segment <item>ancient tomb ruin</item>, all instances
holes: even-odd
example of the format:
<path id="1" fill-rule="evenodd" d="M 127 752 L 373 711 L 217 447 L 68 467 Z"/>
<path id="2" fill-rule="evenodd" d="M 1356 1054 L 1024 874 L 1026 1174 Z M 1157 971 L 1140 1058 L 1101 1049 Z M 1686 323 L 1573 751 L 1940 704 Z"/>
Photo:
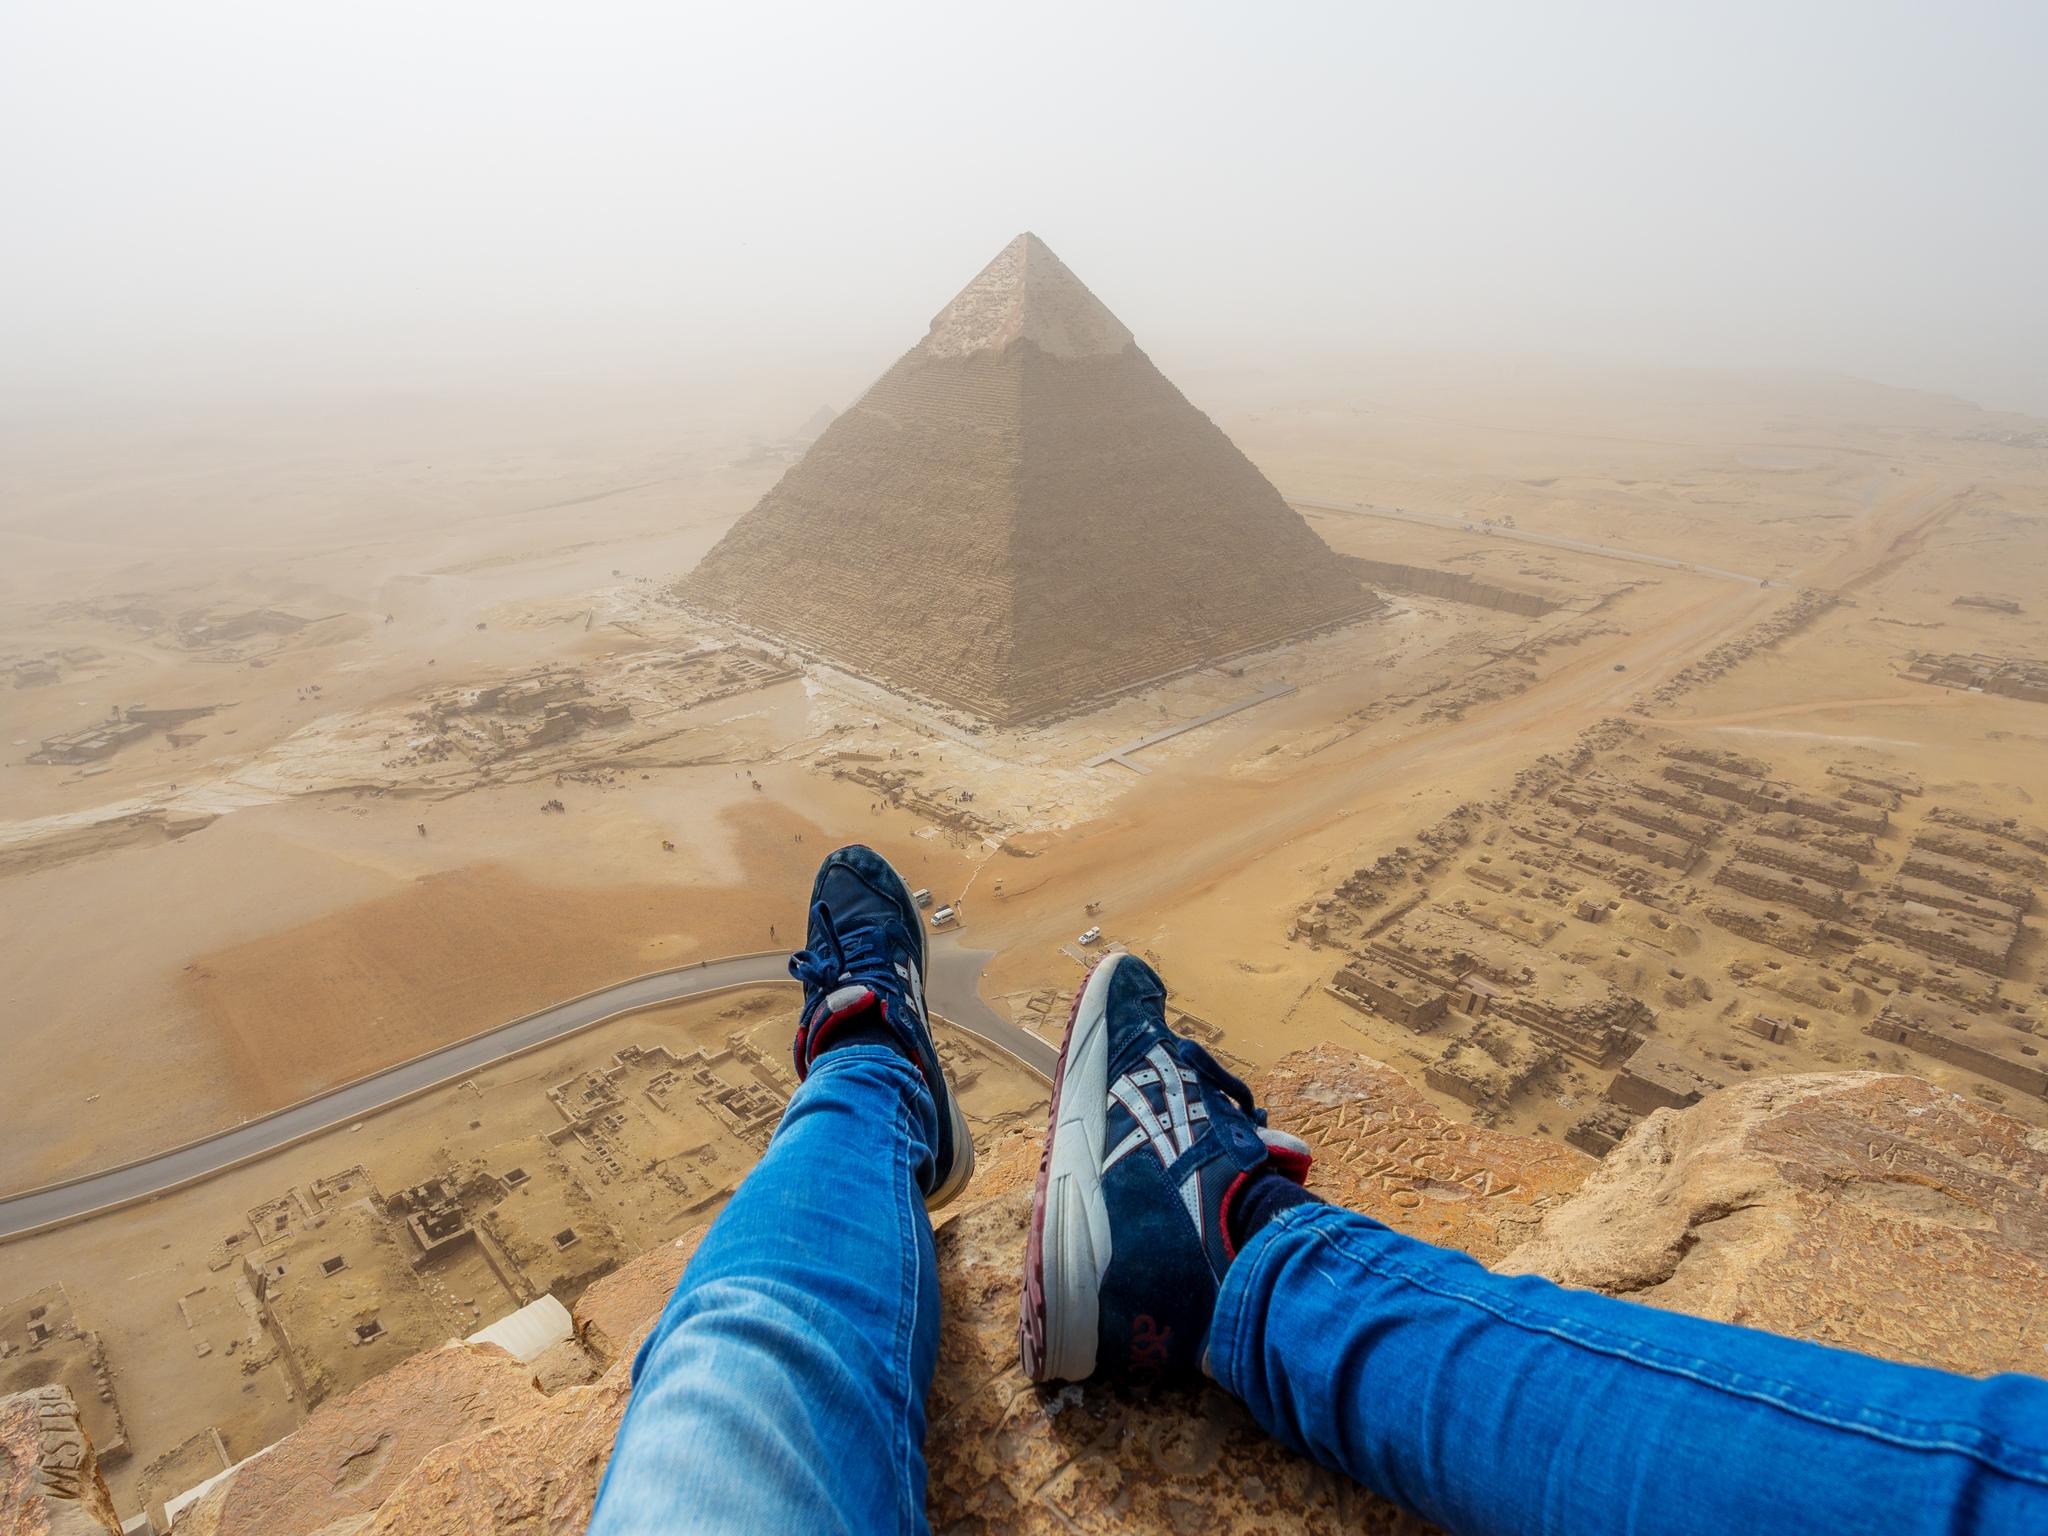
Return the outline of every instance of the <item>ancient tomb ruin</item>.
<path id="1" fill-rule="evenodd" d="M 1050 718 L 1162 676 L 1352 620 L 1378 607 L 1377 600 L 1227 437 L 1159 372 L 1123 325 L 1035 235 L 1013 240 L 934 320 L 928 334 L 847 410 L 679 586 L 688 604 L 886 686 L 1005 725 Z"/>

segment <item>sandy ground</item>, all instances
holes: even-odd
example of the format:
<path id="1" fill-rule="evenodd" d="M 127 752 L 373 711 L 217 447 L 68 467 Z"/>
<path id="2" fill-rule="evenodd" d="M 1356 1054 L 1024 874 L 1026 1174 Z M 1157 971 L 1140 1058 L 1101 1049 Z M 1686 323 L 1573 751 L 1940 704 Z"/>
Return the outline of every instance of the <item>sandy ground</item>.
<path id="1" fill-rule="evenodd" d="M 825 383 L 361 412 L 7 443 L 11 508 L 0 521 L 0 660 L 55 656 L 56 683 L 0 690 L 0 924 L 12 939 L 3 1010 L 12 1102 L 0 1123 L 0 1188 L 18 1188 L 148 1153 L 631 973 L 789 941 L 816 857 L 843 839 L 871 840 L 943 899 L 963 899 L 971 943 L 997 952 L 986 993 L 1035 1020 L 1082 975 L 1081 928 L 1147 954 L 1236 1057 L 1256 1063 L 1324 1038 L 1360 1044 L 1414 1069 L 1426 1055 L 1325 993 L 1335 957 L 1289 937 L 1302 906 L 1458 806 L 1489 798 L 1600 720 L 1628 713 L 1714 646 L 1743 637 L 1812 585 L 1848 600 L 1791 638 L 1647 713 L 1646 722 L 1763 757 L 1808 780 L 1848 753 L 1919 776 L 1929 799 L 2039 821 L 2048 706 L 1931 689 L 1897 676 L 1908 649 L 2048 656 L 2048 452 L 1991 438 L 2016 423 L 1954 401 L 1842 381 L 1421 363 L 1403 358 L 1297 373 L 1193 374 L 1181 381 L 1283 489 L 1298 496 L 1475 518 L 1770 577 L 1768 587 L 1350 512 L 1313 515 L 1338 551 L 1543 591 L 1562 606 L 1538 620 L 1396 591 L 1379 621 L 1183 678 L 1050 728 L 981 732 L 819 670 L 486 770 L 397 768 L 389 746 L 430 690 L 477 686 L 555 664 L 614 680 L 661 649 L 704 639 L 659 594 L 778 474 Z M 0 1251 L 9 1280 L 66 1279 L 82 1314 L 109 1317 L 130 1293 L 108 1253 L 177 1239 L 155 1207 Z M 23 761 L 38 742 L 127 705 L 221 704 L 177 747 L 161 731 L 85 771 Z M 176 616 L 263 608 L 313 621 L 293 633 L 206 651 L 178 644 Z M 1230 702 L 1288 685 L 1294 690 L 1138 753 L 1143 775 L 1088 757 Z M 139 1448 L 154 1455 L 179 1415 L 141 1406 L 161 1384 L 140 1371 L 124 1394 Z M 1679 1011 L 1670 1037 L 1708 1056 L 1727 1025 Z M 1768 1058 L 1770 1071 L 1829 1064 L 1855 1047 L 1840 1031 L 1822 1048 Z M 2043 945 L 2032 935 L 2008 994 L 2038 990 Z M 1530 1101 L 1509 1118 L 1561 1132 L 1556 1103 Z M 1966 592 L 2016 598 L 2020 615 L 1952 605 Z M 880 790 L 855 770 L 902 773 L 916 795 Z M 384 1118 L 432 1134 L 427 1101 Z"/>

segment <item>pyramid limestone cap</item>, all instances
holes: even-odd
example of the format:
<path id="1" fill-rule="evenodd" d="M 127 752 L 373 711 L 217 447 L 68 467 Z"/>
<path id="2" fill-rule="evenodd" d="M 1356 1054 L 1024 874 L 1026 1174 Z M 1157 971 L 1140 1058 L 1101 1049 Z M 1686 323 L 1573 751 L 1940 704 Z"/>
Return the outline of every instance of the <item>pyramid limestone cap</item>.
<path id="1" fill-rule="evenodd" d="M 935 318 L 920 350 L 935 357 L 962 357 L 981 352 L 998 352 L 1017 340 L 1028 340 L 1048 354 L 1068 358 L 1119 354 L 1134 344 L 1133 335 L 1039 238 L 1027 232 L 1016 237 Z"/>

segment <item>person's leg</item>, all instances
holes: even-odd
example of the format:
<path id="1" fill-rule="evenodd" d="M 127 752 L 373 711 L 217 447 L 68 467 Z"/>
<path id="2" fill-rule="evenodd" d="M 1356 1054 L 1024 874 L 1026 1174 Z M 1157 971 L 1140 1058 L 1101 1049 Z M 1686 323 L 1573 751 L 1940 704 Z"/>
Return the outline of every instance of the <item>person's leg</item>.
<path id="1" fill-rule="evenodd" d="M 1303 1188 L 1307 1148 L 1267 1126 L 1247 1087 L 1164 1022 L 1164 984 L 1142 961 L 1119 955 L 1101 965 L 1078 997 L 1062 1052 L 1027 1248 L 1020 1326 L 1022 1362 L 1033 1379 L 1083 1379 L 1097 1372 L 1186 1377 L 1206 1369 L 1282 1441 L 1463 1536 L 1791 1531 L 1877 1533 L 2048 1531 L 2048 1381 L 2012 1375 L 1981 1381 L 1882 1361 L 1486 1270 L 1474 1261 L 1325 1204 Z"/>
<path id="2" fill-rule="evenodd" d="M 1503 1533 L 1718 1533 L 1773 1530 L 1890 1535 L 2048 1532 L 2048 1383 L 2028 1375 L 1967 1379 L 1490 1271 L 1468 1257 L 1401 1235 L 1362 1215 L 1314 1203 L 1287 1210 L 1250 1238 L 1224 1278 L 1208 1342 L 1208 1369 L 1279 1440 L 1463 1536 Z"/>
<path id="3" fill-rule="evenodd" d="M 601 1536 L 648 1532 L 924 1532 L 923 1435 L 938 1338 L 937 1276 L 928 1210 L 946 1203 L 967 1183 L 974 1157 L 965 1122 L 938 1058 L 921 992 L 926 959 L 921 922 L 907 887 L 880 856 L 855 845 L 827 856 L 812 892 L 807 945 L 790 963 L 805 992 L 792 1055 L 800 1082 L 767 1151 L 707 1233 L 633 1368 L 634 1387 L 590 1525 Z"/>
<path id="4" fill-rule="evenodd" d="M 662 1532 L 914 1532 L 924 1530 L 924 1405 L 937 1358 L 938 1296 L 931 1227 L 914 1174 L 937 1138 L 932 1100 L 913 1064 L 886 1044 L 851 1044 L 825 1053 L 794 1096 L 769 1149 L 707 1233 L 634 1367 L 634 1388 L 591 1523 L 596 1536 Z"/>

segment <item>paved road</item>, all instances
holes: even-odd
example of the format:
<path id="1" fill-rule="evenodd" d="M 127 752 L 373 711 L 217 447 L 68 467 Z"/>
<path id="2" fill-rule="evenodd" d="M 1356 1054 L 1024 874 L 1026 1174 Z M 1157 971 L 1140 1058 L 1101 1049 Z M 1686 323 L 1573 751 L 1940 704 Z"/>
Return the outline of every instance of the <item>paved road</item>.
<path id="1" fill-rule="evenodd" d="M 685 999 L 722 987 L 789 980 L 785 953 L 724 959 L 638 978 L 558 1005 L 286 1109 L 154 1157 L 0 1200 L 0 1241 L 95 1212 L 143 1200 L 261 1156 L 317 1132 L 356 1121 L 400 1099 L 475 1072 L 516 1052 L 563 1037 L 618 1014 Z M 942 938 L 932 947 L 926 997 L 934 1013 L 1001 1050 L 1049 1082 L 1058 1050 L 1000 1016 L 981 999 L 977 983 L 991 955 Z"/>
<path id="2" fill-rule="evenodd" d="M 1662 555 L 1590 543 L 1540 531 L 1486 525 L 1459 517 L 1370 504 L 1339 502 L 1287 496 L 1289 503 L 1296 507 L 1364 516 L 1383 517 L 1496 537 L 1506 540 L 1569 550 L 1638 563 L 1720 577 L 1760 587 L 1767 585 L 1767 579 L 1743 573 L 1684 561 Z"/>

